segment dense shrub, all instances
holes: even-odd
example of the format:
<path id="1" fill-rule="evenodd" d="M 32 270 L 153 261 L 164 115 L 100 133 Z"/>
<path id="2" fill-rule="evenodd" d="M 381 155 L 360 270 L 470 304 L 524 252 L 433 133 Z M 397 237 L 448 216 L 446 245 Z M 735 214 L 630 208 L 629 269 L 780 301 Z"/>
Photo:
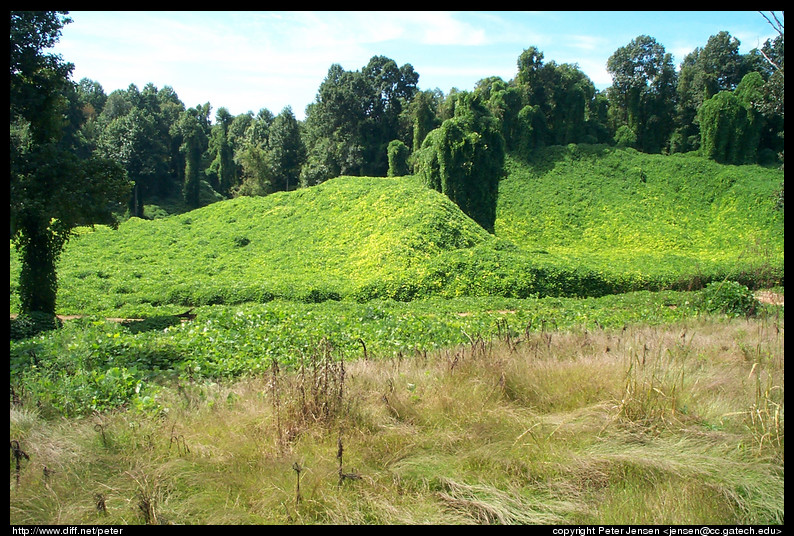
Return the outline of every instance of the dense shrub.
<path id="1" fill-rule="evenodd" d="M 708 284 L 702 291 L 699 298 L 701 307 L 704 311 L 711 313 L 719 313 L 734 316 L 754 316 L 760 304 L 753 294 L 751 290 L 746 286 L 734 281 L 716 281 Z"/>
<path id="2" fill-rule="evenodd" d="M 410 174 L 408 163 L 408 159 L 410 155 L 410 150 L 401 140 L 394 140 L 389 143 L 387 150 L 388 162 L 388 176 L 404 176 Z"/>

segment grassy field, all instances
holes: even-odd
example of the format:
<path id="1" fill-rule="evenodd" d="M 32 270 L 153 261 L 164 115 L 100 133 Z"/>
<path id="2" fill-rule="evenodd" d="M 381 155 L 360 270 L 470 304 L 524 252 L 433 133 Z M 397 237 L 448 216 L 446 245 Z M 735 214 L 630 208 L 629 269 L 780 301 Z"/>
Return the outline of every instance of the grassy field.
<path id="1" fill-rule="evenodd" d="M 67 420 L 42 418 L 34 406 L 12 407 L 10 434 L 27 456 L 17 473 L 12 456 L 10 510 L 11 524 L 249 524 L 775 524 L 784 522 L 783 357 L 783 320 L 773 315 L 754 319 L 691 319 L 659 326 L 635 326 L 624 329 L 548 331 L 481 339 L 436 352 L 393 358 L 343 360 L 336 350 L 320 343 L 295 369 L 277 368 L 238 381 L 183 381 L 161 395 L 167 411 L 151 416 L 135 411 L 113 411 Z"/>
<path id="2" fill-rule="evenodd" d="M 502 181 L 494 236 L 482 230 L 445 197 L 424 187 L 414 178 L 340 177 L 315 187 L 258 198 L 240 198 L 149 221 L 130 219 L 117 229 L 84 229 L 68 244 L 59 264 L 58 314 L 79 316 L 44 334 L 11 338 L 10 506 L 11 524 L 475 524 L 783 524 L 784 408 L 784 306 L 757 302 L 747 287 L 784 292 L 783 212 L 773 202 L 784 172 L 752 166 L 723 166 L 689 155 L 665 157 L 597 146 L 549 148 L 532 166 L 509 158 L 507 177 Z M 12 245 L 10 260 L 10 311 L 16 314 L 19 265 Z M 26 324 L 12 319 L 13 334 Z"/>

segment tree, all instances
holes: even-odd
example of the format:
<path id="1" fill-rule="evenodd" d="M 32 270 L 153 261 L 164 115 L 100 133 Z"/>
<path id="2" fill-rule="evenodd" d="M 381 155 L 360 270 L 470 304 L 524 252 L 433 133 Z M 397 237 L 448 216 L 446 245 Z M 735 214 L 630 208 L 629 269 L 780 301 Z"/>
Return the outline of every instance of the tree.
<path id="1" fill-rule="evenodd" d="M 409 114 L 411 118 L 412 128 L 412 151 L 415 152 L 420 149 L 425 138 L 430 131 L 441 125 L 438 119 L 439 104 L 443 99 L 443 95 L 439 89 L 422 91 L 417 93 L 409 106 Z"/>
<path id="2" fill-rule="evenodd" d="M 203 123 L 206 108 L 200 106 L 196 108 L 191 108 L 182 113 L 176 126 L 176 130 L 181 138 L 180 150 L 184 157 L 185 161 L 184 178 L 182 190 L 183 200 L 188 208 L 192 209 L 200 207 L 200 199 L 201 163 L 207 144 L 207 137 Z"/>
<path id="3" fill-rule="evenodd" d="M 162 179 L 167 171 L 167 157 L 166 148 L 158 135 L 155 119 L 139 108 L 132 108 L 127 114 L 111 121 L 101 134 L 97 143 L 97 153 L 118 163 L 126 170 L 129 179 L 133 181 L 134 189 L 129 205 L 131 216 L 143 217 L 144 200 L 152 193 L 158 180 Z"/>
<path id="4" fill-rule="evenodd" d="M 759 144 L 762 116 L 753 106 L 753 102 L 759 100 L 764 83 L 759 73 L 753 72 L 745 76 L 734 91 L 723 91 L 704 102 L 698 111 L 698 120 L 701 132 L 701 151 L 708 157 L 722 163 L 737 164 L 755 163 Z"/>
<path id="5" fill-rule="evenodd" d="M 216 113 L 216 122 L 211 128 L 208 142 L 209 158 L 213 160 L 206 172 L 211 184 L 216 191 L 225 196 L 229 195 L 230 190 L 237 182 L 236 164 L 234 162 L 234 153 L 232 144 L 229 138 L 229 130 L 234 118 L 225 107 L 220 107 Z"/>
<path id="6" fill-rule="evenodd" d="M 83 112 L 87 119 L 96 119 L 103 109 L 107 100 L 107 96 L 102 87 L 98 82 L 85 78 L 80 80 L 77 88 L 79 99 Z"/>
<path id="7" fill-rule="evenodd" d="M 636 148 L 645 152 L 657 153 L 667 146 L 674 127 L 673 123 L 675 99 L 676 75 L 671 56 L 654 38 L 641 34 L 627 45 L 618 49 L 607 61 L 607 69 L 614 81 L 607 93 L 612 104 L 614 130 L 625 124 L 636 136 Z"/>
<path id="8" fill-rule="evenodd" d="M 70 120 L 79 104 L 75 84 L 69 79 L 73 65 L 64 62 L 59 56 L 43 53 L 57 41 L 62 27 L 70 21 L 64 12 L 27 12 L 11 12 L 10 119 L 10 206 L 11 238 L 20 254 L 21 268 L 19 292 L 21 313 L 41 312 L 51 315 L 55 314 L 57 291 L 57 259 L 77 226 L 99 224 L 118 225 L 113 212 L 129 193 L 129 183 L 122 168 L 114 162 L 94 156 L 83 158 L 79 156 L 81 139 L 78 135 L 79 126 Z"/>
<path id="9" fill-rule="evenodd" d="M 486 107 L 477 93 L 461 92 L 455 107 L 455 116 L 443 122 L 441 127 L 429 133 L 417 158 L 418 173 L 427 186 L 442 192 L 460 207 L 462 211 L 489 232 L 493 232 L 496 215 L 496 205 L 499 183 L 504 173 L 505 143 L 497 121 Z"/>
<path id="10" fill-rule="evenodd" d="M 499 98 L 493 106 L 503 108 L 503 133 L 509 149 L 518 151 L 526 157 L 536 148 L 545 145 L 604 141 L 606 128 L 604 114 L 603 97 L 596 100 L 595 84 L 574 64 L 558 64 L 553 61 L 543 63 L 544 54 L 534 46 L 523 51 L 517 60 L 518 73 L 507 90 L 494 93 L 493 99 Z"/>
<path id="11" fill-rule="evenodd" d="M 387 175 L 390 176 L 403 176 L 409 174 L 408 158 L 410 155 L 410 149 L 400 140 L 393 140 L 388 146 L 388 157 L 389 167 Z"/>
<path id="12" fill-rule="evenodd" d="M 774 127 L 775 132 L 770 137 L 766 144 L 777 150 L 779 159 L 782 165 L 784 158 L 784 150 L 783 146 L 784 134 L 784 34 L 783 13 L 779 15 L 771 11 L 769 15 L 762 13 L 762 15 L 778 34 L 774 39 L 767 40 L 759 51 L 765 60 L 770 72 L 762 91 L 762 97 L 754 105 Z M 781 184 L 781 205 L 783 187 Z"/>
<path id="13" fill-rule="evenodd" d="M 235 161 L 241 168 L 241 182 L 233 191 L 233 196 L 262 196 L 267 195 L 273 192 L 272 184 L 270 178 L 273 174 L 273 164 L 271 160 L 272 156 L 265 148 L 259 145 L 249 143 L 236 153 L 235 157 Z"/>
<path id="14" fill-rule="evenodd" d="M 332 65 L 320 87 L 315 101 L 307 107 L 305 126 L 305 139 L 308 155 L 301 179 L 305 184 L 314 184 L 342 174 L 384 176 L 387 171 L 387 146 L 392 139 L 402 139 L 406 144 L 410 143 L 410 132 L 401 119 L 417 91 L 418 75 L 408 63 L 398 68 L 394 61 L 382 56 L 373 56 L 365 67 L 358 71 L 346 71 L 338 64 Z"/>
<path id="15" fill-rule="evenodd" d="M 732 90 L 739 84 L 748 67 L 748 63 L 739 52 L 740 42 L 724 31 L 710 37 L 704 48 L 697 48 L 685 57 L 681 65 L 676 91 L 676 135 L 672 150 L 676 152 L 688 151 L 698 147 L 699 139 L 698 126 L 695 120 L 698 110 L 703 103 L 721 91 Z"/>
<path id="16" fill-rule="evenodd" d="M 274 166 L 272 160 L 272 155 L 267 149 L 271 126 L 275 119 L 272 112 L 263 107 L 254 118 L 253 114 L 236 117 L 231 127 L 234 137 L 234 160 L 240 170 L 240 182 L 232 191 L 232 196 L 264 196 L 273 192 L 272 179 Z M 244 123 L 246 127 L 241 133 Z"/>
<path id="17" fill-rule="evenodd" d="M 501 131 L 506 143 L 506 148 L 511 151 L 518 149 L 521 136 L 521 128 L 522 124 L 519 118 L 519 114 L 526 101 L 524 88 L 514 85 L 510 85 L 500 77 L 492 77 L 478 81 L 475 91 L 479 92 L 490 111 L 499 122 Z"/>
<path id="18" fill-rule="evenodd" d="M 306 149 L 301 134 L 298 122 L 293 113 L 291 107 L 287 106 L 275 118 L 270 126 L 267 146 L 273 166 L 271 182 L 275 191 L 288 191 L 299 186 L 301 168 L 306 159 Z"/>

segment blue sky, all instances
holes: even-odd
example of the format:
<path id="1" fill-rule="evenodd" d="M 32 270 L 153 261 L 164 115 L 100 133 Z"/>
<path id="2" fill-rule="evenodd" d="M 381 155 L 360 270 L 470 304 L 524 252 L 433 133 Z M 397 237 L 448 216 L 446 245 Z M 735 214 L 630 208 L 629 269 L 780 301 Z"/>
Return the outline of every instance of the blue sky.
<path id="1" fill-rule="evenodd" d="M 73 80 L 89 78 L 100 83 L 107 94 L 135 83 L 140 88 L 151 82 L 157 87 L 171 86 L 187 107 L 210 102 L 213 116 L 219 107 L 225 107 L 234 115 L 266 108 L 276 114 L 289 105 L 297 118 L 303 120 L 305 107 L 312 102 L 332 63 L 338 63 L 348 71 L 363 68 L 373 55 L 385 55 L 400 64 L 410 63 L 419 75 L 419 89 L 471 90 L 479 79 L 494 75 L 510 81 L 515 75 L 518 56 L 532 45 L 543 52 L 545 62 L 574 63 L 602 90 L 611 84 L 605 62 L 614 51 L 641 34 L 652 36 L 672 54 L 676 66 L 696 47 L 703 47 L 710 36 L 726 30 L 741 42 L 740 52 L 746 53 L 777 34 L 757 11 L 649 11 L 451 12 L 407 11 L 257 12 L 73 11 L 54 52 L 75 65 Z"/>

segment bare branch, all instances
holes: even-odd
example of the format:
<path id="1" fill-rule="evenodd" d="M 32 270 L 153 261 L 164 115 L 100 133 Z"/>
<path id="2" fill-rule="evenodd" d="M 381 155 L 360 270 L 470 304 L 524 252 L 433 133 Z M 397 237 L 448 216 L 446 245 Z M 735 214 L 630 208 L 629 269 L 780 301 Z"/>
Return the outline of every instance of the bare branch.
<path id="1" fill-rule="evenodd" d="M 784 25 L 777 17 L 773 10 L 770 13 L 775 22 L 773 23 L 766 14 L 760 11 L 759 12 L 776 31 L 782 36 L 784 35 Z"/>
<path id="2" fill-rule="evenodd" d="M 757 49 L 763 56 L 768 62 L 770 64 L 777 70 L 781 69 L 780 68 L 779 65 L 778 65 L 761 49 Z"/>

